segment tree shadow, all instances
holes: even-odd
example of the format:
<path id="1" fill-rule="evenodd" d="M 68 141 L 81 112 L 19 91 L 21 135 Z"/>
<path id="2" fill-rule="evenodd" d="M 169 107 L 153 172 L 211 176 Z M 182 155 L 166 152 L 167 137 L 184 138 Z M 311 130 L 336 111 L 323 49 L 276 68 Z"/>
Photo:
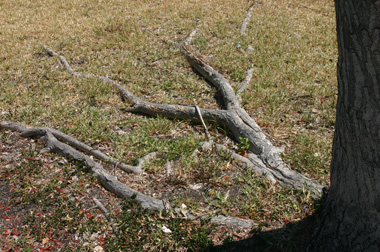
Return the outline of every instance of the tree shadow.
<path id="1" fill-rule="evenodd" d="M 299 221 L 291 222 L 286 225 L 282 228 L 273 230 L 267 230 L 262 228 L 251 231 L 251 236 L 246 239 L 238 241 L 225 241 L 223 245 L 206 248 L 205 251 L 232 252 L 248 251 L 257 252 L 304 252 L 308 250 L 308 246 L 313 242 L 313 235 L 319 223 L 319 217 L 322 213 L 323 206 L 326 200 L 329 188 L 325 187 L 322 193 L 322 197 L 315 200 L 315 206 L 317 206 L 317 210 L 310 216 Z"/>
<path id="2" fill-rule="evenodd" d="M 299 221 L 290 223 L 280 229 L 266 231 L 260 230 L 253 231 L 250 238 L 239 241 L 226 241 L 223 245 L 210 248 L 205 250 L 210 251 L 233 252 L 245 251 L 264 252 L 301 252 L 307 251 L 307 247 L 313 241 L 313 233 L 317 225 L 317 216 L 315 215 Z"/>

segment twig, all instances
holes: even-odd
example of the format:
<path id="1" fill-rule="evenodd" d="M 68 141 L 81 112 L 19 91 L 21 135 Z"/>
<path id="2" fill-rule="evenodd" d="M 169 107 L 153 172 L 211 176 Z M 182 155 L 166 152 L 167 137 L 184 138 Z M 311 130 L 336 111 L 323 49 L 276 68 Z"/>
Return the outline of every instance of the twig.
<path id="1" fill-rule="evenodd" d="M 287 98 L 287 100 L 291 100 L 301 98 L 308 98 L 313 96 L 311 94 L 307 94 L 305 95 L 298 95 Z"/>
<path id="2" fill-rule="evenodd" d="M 166 168 L 166 176 L 169 177 L 171 175 L 172 171 L 171 162 L 169 161 L 168 160 L 165 166 Z"/>
<path id="3" fill-rule="evenodd" d="M 203 119 L 202 114 L 199 108 L 195 99 L 194 98 L 195 107 L 202 123 L 205 130 L 205 132 L 207 140 L 211 139 L 210 138 L 210 134 L 205 123 Z"/>

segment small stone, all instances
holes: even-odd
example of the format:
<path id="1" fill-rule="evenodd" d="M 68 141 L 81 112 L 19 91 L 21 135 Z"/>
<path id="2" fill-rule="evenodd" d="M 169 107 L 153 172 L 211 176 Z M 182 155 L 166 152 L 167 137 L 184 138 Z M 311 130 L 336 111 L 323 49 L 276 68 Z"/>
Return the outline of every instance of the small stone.
<path id="1" fill-rule="evenodd" d="M 94 252 L 103 252 L 104 250 L 101 246 L 97 246 L 94 248 Z"/>
<path id="2" fill-rule="evenodd" d="M 189 184 L 189 188 L 193 190 L 198 190 L 202 188 L 203 187 L 203 183 L 196 183 L 198 184 L 190 185 Z"/>
<path id="3" fill-rule="evenodd" d="M 99 236 L 98 233 L 93 233 L 90 238 L 90 240 L 94 241 L 95 239 L 96 241 Z"/>
<path id="4" fill-rule="evenodd" d="M 318 109 L 312 108 L 312 113 L 317 114 L 320 112 Z"/>
<path id="5" fill-rule="evenodd" d="M 165 233 L 172 233 L 172 231 L 164 225 L 162 227 L 162 231 Z"/>

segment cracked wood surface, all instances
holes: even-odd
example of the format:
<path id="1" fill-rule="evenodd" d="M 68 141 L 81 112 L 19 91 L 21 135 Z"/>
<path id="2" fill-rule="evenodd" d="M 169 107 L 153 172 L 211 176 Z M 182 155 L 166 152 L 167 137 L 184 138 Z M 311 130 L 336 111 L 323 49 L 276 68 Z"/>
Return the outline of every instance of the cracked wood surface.
<path id="1" fill-rule="evenodd" d="M 193 106 L 151 103 L 136 96 L 127 89 L 117 82 L 107 77 L 78 72 L 74 71 L 65 58 L 46 46 L 43 46 L 51 56 L 56 56 L 69 73 L 81 78 L 94 78 L 105 81 L 114 85 L 118 90 L 123 100 L 127 100 L 133 103 L 131 107 L 123 110 L 126 112 L 137 112 L 155 116 L 160 116 L 177 119 L 185 119 L 197 122 L 201 121 L 199 114 L 206 121 L 215 121 L 219 124 L 230 129 L 236 141 L 243 139 L 248 139 L 249 143 L 249 154 L 247 158 L 252 165 L 248 165 L 248 167 L 256 167 L 255 170 L 270 177 L 270 181 L 277 183 L 287 188 L 304 189 L 310 190 L 312 196 L 315 198 L 319 197 L 324 186 L 289 168 L 282 160 L 281 155 L 283 148 L 274 146 L 255 121 L 240 105 L 238 97 L 232 88 L 228 80 L 204 61 L 197 57 L 191 52 L 186 43 L 181 43 L 180 48 L 193 68 L 214 85 L 221 94 L 223 98 L 223 107 L 226 109 L 204 109 L 200 108 L 199 111 Z"/>

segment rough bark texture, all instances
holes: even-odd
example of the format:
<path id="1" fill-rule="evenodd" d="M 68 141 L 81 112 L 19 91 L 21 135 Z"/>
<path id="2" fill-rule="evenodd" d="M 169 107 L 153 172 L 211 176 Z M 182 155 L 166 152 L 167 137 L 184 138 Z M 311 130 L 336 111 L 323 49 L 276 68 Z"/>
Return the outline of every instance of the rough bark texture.
<path id="1" fill-rule="evenodd" d="M 81 150 L 92 154 L 96 153 L 101 159 L 105 157 L 110 158 L 100 152 L 92 149 L 92 148 L 61 132 L 50 128 L 27 128 L 27 126 L 23 124 L 4 121 L 0 121 L 0 128 L 15 130 L 20 131 L 22 137 L 36 137 L 43 141 L 46 146 L 45 151 L 52 152 L 70 158 L 77 161 L 84 162 L 90 169 L 90 171 L 107 190 L 117 195 L 122 198 L 132 198 L 137 201 L 140 202 L 142 207 L 153 210 L 164 210 L 166 206 L 164 201 L 143 194 L 129 187 L 120 181 L 106 170 L 105 170 L 101 164 L 95 161 L 90 157 L 75 149 L 69 145 L 58 140 L 57 138 L 63 139 Z M 138 167 L 133 167 L 140 171 L 145 161 L 156 154 L 152 153 L 140 159 Z M 117 167 L 121 168 L 116 161 L 112 162 Z"/>
<path id="2" fill-rule="evenodd" d="M 336 0 L 338 46 L 339 50 L 338 73 L 338 98 L 336 124 L 336 129 L 334 138 L 333 155 L 331 166 L 331 185 L 319 227 L 316 233 L 316 239 L 309 251 L 380 251 L 380 95 L 380 1 Z"/>
<path id="3" fill-rule="evenodd" d="M 68 143 L 72 146 L 83 152 L 95 157 L 120 169 L 126 172 L 132 172 L 139 175 L 143 172 L 141 167 L 145 164 L 140 164 L 136 166 L 133 166 L 122 163 L 115 160 L 103 153 L 81 142 L 76 139 L 61 132 L 57 130 L 50 128 L 41 128 L 37 128 L 29 129 L 22 134 L 23 137 L 29 137 L 37 135 L 44 135 L 48 131 L 55 137 L 60 140 Z M 13 127 L 16 124 L 12 124 Z M 2 127 L 0 124 L 0 128 Z"/>
<path id="4" fill-rule="evenodd" d="M 310 190 L 312 198 L 316 198 L 320 197 L 322 189 L 324 186 L 289 168 L 282 160 L 281 155 L 283 148 L 274 146 L 268 138 L 256 123 L 240 105 L 238 98 L 227 79 L 201 59 L 195 56 L 187 47 L 186 42 L 178 45 L 194 69 L 217 88 L 223 98 L 222 109 L 217 110 L 213 109 L 202 109 L 195 106 L 191 106 L 164 104 L 158 104 L 146 101 L 136 96 L 127 89 L 117 82 L 107 77 L 99 76 L 75 71 L 70 65 L 65 58 L 46 46 L 42 45 L 51 56 L 59 57 L 61 63 L 70 74 L 82 78 L 95 78 L 112 84 L 117 88 L 123 100 L 127 100 L 134 104 L 129 108 L 123 110 L 127 112 L 137 112 L 149 115 L 180 119 L 187 119 L 198 122 L 202 120 L 215 122 L 230 129 L 236 140 L 247 139 L 249 143 L 249 153 L 248 157 L 244 162 L 250 163 L 249 167 L 268 177 L 273 182 L 289 188 L 304 189 Z"/>

